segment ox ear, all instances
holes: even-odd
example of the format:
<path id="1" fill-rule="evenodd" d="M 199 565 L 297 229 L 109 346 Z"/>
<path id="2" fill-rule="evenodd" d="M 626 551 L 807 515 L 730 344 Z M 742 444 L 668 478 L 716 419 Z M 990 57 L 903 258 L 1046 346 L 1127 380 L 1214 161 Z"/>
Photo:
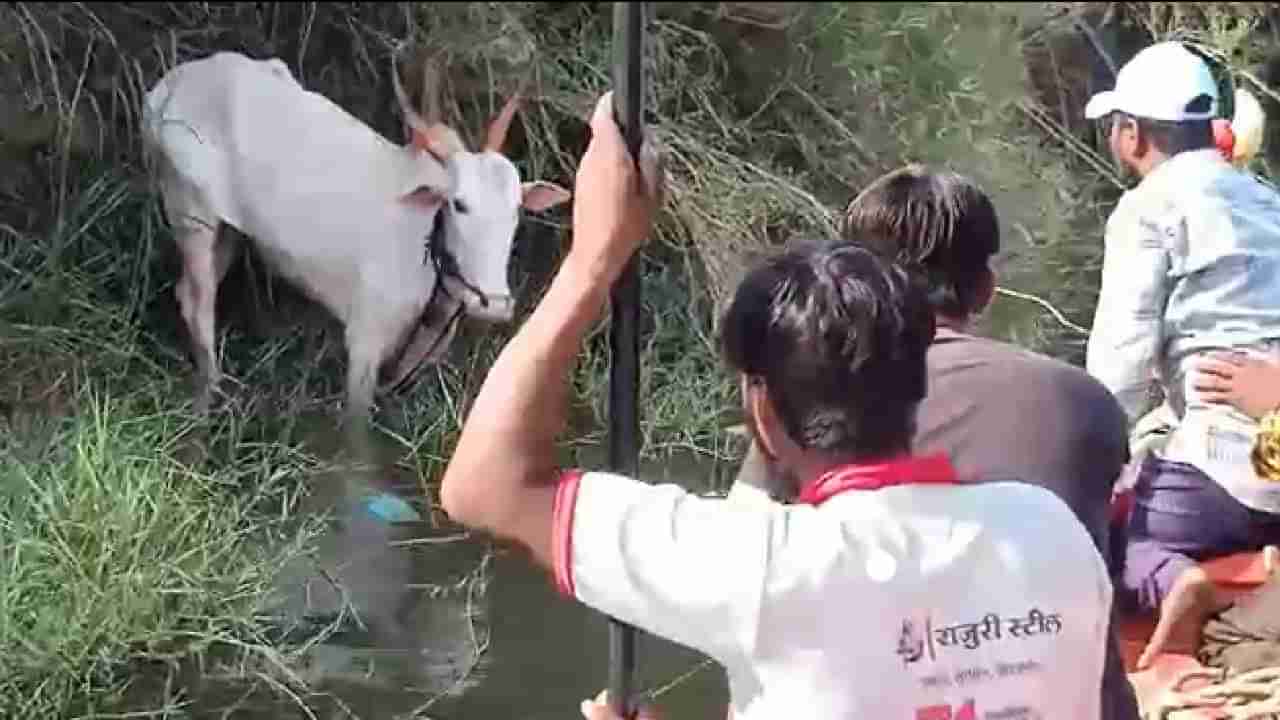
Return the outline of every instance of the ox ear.
<path id="1" fill-rule="evenodd" d="M 572 196 L 571 192 L 553 183 L 544 181 L 522 182 L 522 195 L 521 206 L 527 210 L 534 212 L 540 212 L 560 205 L 570 200 Z"/>
<path id="2" fill-rule="evenodd" d="M 437 187 L 428 185 L 422 185 L 401 196 L 400 201 L 415 205 L 425 210 L 433 210 L 438 208 L 445 202 L 446 198 L 444 191 Z"/>

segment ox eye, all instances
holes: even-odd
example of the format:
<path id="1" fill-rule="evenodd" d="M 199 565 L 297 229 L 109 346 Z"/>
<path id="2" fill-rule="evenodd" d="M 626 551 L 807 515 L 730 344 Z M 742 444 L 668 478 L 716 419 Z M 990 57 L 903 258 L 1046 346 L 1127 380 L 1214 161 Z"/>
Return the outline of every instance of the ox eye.
<path id="1" fill-rule="evenodd" d="M 455 211 L 460 214 L 469 214 L 469 207 L 460 199 L 455 199 L 453 205 Z"/>

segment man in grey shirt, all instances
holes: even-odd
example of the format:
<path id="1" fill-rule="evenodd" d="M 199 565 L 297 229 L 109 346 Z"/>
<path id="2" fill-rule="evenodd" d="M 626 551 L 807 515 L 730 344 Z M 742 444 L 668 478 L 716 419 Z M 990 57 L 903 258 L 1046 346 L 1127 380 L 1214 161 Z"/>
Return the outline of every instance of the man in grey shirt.
<path id="1" fill-rule="evenodd" d="M 988 261 L 1000 248 L 997 214 L 988 196 L 966 177 L 913 165 L 883 176 L 851 202 L 845 218 L 846 237 L 859 237 L 875 251 L 919 271 L 927 278 L 939 328 L 927 356 L 928 389 L 918 413 L 914 445 L 920 452 L 947 451 L 963 482 L 1017 480 L 1045 487 L 1064 500 L 1088 530 L 1103 557 L 1112 562 L 1108 535 L 1111 492 L 1129 458 L 1126 415 L 1106 388 L 1079 368 L 1008 344 L 970 335 L 970 320 L 987 306 L 994 294 L 995 277 Z M 1138 720 L 1138 707 L 1120 655 L 1113 623 L 1103 684 L 1103 717 L 1109 720 Z M 743 496 L 762 489 L 776 496 L 766 459 L 752 446 L 732 492 Z"/>

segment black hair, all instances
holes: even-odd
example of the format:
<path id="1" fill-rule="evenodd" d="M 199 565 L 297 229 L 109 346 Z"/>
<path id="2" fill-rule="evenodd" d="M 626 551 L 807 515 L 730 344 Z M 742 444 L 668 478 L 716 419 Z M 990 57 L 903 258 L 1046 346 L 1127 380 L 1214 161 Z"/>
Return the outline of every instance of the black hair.
<path id="1" fill-rule="evenodd" d="M 954 172 L 934 171 L 924 165 L 912 164 L 882 176 L 870 185 L 851 202 L 846 211 L 843 232 L 846 241 L 863 243 L 878 253 L 922 274 L 926 278 L 931 302 L 936 312 L 949 317 L 964 317 L 977 310 L 982 286 L 990 278 L 989 259 L 1000 250 L 1000 230 L 996 210 L 989 197 L 969 178 Z"/>
<path id="2" fill-rule="evenodd" d="M 722 348 L 727 364 L 754 382 L 762 381 L 788 435 L 802 448 L 863 458 L 872 458 L 909 450 L 915 427 L 915 412 L 926 391 L 925 353 L 934 336 L 935 322 L 924 288 L 916 276 L 860 245 L 805 243 L 759 264 L 741 282 L 722 320 Z"/>

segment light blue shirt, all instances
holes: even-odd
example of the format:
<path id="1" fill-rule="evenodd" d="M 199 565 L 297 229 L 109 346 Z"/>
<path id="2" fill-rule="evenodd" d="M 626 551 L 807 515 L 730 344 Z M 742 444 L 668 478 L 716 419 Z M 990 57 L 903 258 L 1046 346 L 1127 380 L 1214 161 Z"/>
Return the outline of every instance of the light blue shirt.
<path id="1" fill-rule="evenodd" d="M 1198 465 L 1249 506 L 1280 510 L 1280 487 L 1273 500 L 1256 497 L 1262 486 L 1246 491 L 1236 486 L 1248 479 L 1257 482 L 1247 459 L 1257 424 L 1232 408 L 1199 403 L 1188 383 L 1192 362 L 1209 351 L 1250 348 L 1272 353 L 1280 344 L 1280 196 L 1274 187 L 1226 162 L 1215 148 L 1177 154 L 1161 164 L 1123 197 L 1107 222 L 1101 292 L 1087 349 L 1087 370 L 1115 394 L 1132 423 L 1150 408 L 1149 384 L 1157 380 L 1181 426 L 1164 455 Z M 1226 469 L 1239 476 L 1232 480 L 1225 477 Z"/>

